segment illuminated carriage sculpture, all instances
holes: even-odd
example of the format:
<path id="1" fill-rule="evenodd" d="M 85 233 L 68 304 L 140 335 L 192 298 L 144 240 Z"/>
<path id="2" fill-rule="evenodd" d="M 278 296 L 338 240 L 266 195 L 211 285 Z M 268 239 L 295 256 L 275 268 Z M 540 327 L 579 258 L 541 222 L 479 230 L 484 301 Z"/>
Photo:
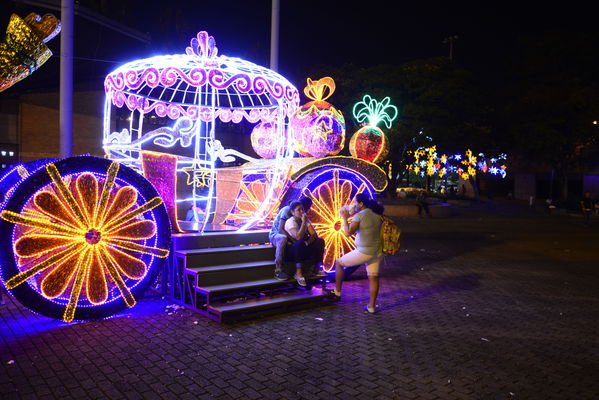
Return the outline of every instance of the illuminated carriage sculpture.
<path id="1" fill-rule="evenodd" d="M 268 227 L 280 206 L 307 194 L 315 201 L 310 216 L 316 229 L 326 240 L 325 271 L 331 270 L 335 258 L 354 247 L 353 242 L 342 234 L 338 210 L 362 190 L 372 195 L 387 187 L 385 172 L 374 164 L 354 157 L 334 156 L 343 148 L 345 129 L 343 116 L 325 100 L 335 88 L 331 78 L 309 83 L 304 93 L 313 100 L 300 108 L 298 90 L 283 77 L 275 72 L 240 59 L 219 55 L 213 37 L 201 31 L 183 54 L 154 57 L 125 64 L 106 76 L 103 143 L 108 160 L 91 157 L 75 157 L 54 162 L 43 162 L 14 169 L 5 181 L 11 181 L 10 193 L 3 206 L 0 228 L 2 280 L 17 299 L 34 311 L 67 321 L 106 317 L 132 305 L 154 279 L 170 250 L 170 231 L 180 232 L 191 227 L 179 222 L 181 213 L 192 210 L 193 229 L 202 232 L 224 225 L 243 231 L 258 227 Z M 231 123 L 253 124 L 252 143 L 257 154 L 271 158 L 259 158 L 223 146 L 219 135 Z M 314 155 L 319 157 L 294 157 L 294 150 L 305 156 Z"/>

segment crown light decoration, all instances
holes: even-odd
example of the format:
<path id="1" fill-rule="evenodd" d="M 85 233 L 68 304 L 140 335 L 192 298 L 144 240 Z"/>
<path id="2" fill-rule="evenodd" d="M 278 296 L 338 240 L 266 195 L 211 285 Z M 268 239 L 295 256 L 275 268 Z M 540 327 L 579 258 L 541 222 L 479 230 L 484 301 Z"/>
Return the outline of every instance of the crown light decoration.
<path id="1" fill-rule="evenodd" d="M 365 95 L 361 101 L 355 104 L 352 111 L 355 119 L 360 123 L 366 124 L 355 133 L 350 140 L 349 149 L 352 156 L 375 163 L 380 163 L 385 159 L 389 151 L 389 143 L 385 133 L 376 125 L 382 122 L 389 129 L 396 118 L 398 114 L 397 108 L 390 104 L 390 98 L 386 97 L 380 102 L 373 98 L 369 95 Z"/>
<path id="2" fill-rule="evenodd" d="M 335 90 L 335 81 L 330 77 L 325 77 L 315 81 L 308 78 L 304 93 L 311 101 L 301 106 L 290 119 L 290 124 L 293 131 L 295 150 L 302 156 L 322 157 L 336 155 L 343 149 L 345 140 L 345 121 L 341 112 L 325 100 L 329 98 Z"/>

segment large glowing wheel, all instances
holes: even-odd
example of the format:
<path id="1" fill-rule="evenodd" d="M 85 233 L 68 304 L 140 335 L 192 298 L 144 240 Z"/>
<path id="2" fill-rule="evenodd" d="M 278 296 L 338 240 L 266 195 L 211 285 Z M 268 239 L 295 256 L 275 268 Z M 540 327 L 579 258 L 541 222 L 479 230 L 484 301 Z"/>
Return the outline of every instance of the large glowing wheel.
<path id="1" fill-rule="evenodd" d="M 167 213 L 157 192 L 148 181 L 132 169 L 104 159 L 86 156 L 70 158 L 47 164 L 14 187 L 0 214 L 0 277 L 9 291 L 18 301 L 35 312 L 66 321 L 104 318 L 133 305 L 155 279 L 168 253 L 170 237 L 170 227 Z"/>
<path id="2" fill-rule="evenodd" d="M 343 232 L 342 221 L 338 210 L 352 201 L 356 194 L 363 192 L 373 195 L 372 185 L 362 176 L 350 170 L 339 168 L 321 168 L 321 172 L 312 179 L 303 190 L 303 194 L 313 199 L 313 205 L 309 212 L 309 216 L 319 236 L 325 240 L 324 270 L 328 272 L 333 269 L 335 260 L 355 248 L 354 237 L 347 238 Z"/>

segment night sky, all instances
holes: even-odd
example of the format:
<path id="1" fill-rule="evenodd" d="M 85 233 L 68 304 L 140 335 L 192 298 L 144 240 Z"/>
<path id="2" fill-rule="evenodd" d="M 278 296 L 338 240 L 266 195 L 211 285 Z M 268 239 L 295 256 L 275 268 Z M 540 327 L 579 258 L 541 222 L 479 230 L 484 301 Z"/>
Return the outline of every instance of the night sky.
<path id="1" fill-rule="evenodd" d="M 449 46 L 441 41 L 451 35 L 459 36 L 454 48 L 454 61 L 467 69 L 482 70 L 500 68 L 501 62 L 510 52 L 519 36 L 547 31 L 597 31 L 596 16 L 589 7 L 570 2 L 554 6 L 546 2 L 421 2 L 383 1 L 344 2 L 330 1 L 316 2 L 281 0 L 280 72 L 300 87 L 309 71 L 320 65 L 340 66 L 346 62 L 361 66 L 389 63 L 398 64 L 417 59 L 449 55 Z M 264 66 L 269 64 L 270 18 L 271 1 L 267 0 L 239 1 L 180 1 L 130 0 L 126 2 L 112 0 L 80 1 L 90 8 L 106 10 L 110 17 L 140 31 L 150 33 L 152 40 L 150 46 L 122 36 L 80 18 L 76 18 L 76 81 L 99 79 L 121 63 L 158 54 L 183 52 L 189 40 L 198 30 L 206 30 L 215 37 L 220 54 L 240 57 Z M 51 85 L 57 74 L 58 58 L 54 57 L 36 74 L 13 89 Z M 23 16 L 30 11 L 59 13 L 54 11 L 4 0 L 0 16 L 4 27 L 11 12 L 16 11 Z M 51 49 L 58 55 L 60 40 L 58 36 L 50 44 Z"/>

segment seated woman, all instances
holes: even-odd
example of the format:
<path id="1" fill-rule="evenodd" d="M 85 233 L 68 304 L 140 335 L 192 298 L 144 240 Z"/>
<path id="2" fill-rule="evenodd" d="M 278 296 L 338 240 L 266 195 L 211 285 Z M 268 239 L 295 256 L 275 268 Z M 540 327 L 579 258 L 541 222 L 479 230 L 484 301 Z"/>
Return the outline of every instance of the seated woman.
<path id="1" fill-rule="evenodd" d="M 285 223 L 285 230 L 292 242 L 291 248 L 285 252 L 296 264 L 296 271 L 295 278 L 300 286 L 306 286 L 304 274 L 306 270 L 306 263 L 309 261 L 313 262 L 318 268 L 321 264 L 323 259 L 325 243 L 323 239 L 319 238 L 314 228 L 310 222 L 301 202 L 295 201 L 290 204 L 292 215 Z"/>
<path id="2" fill-rule="evenodd" d="M 379 289 L 379 281 L 378 277 L 379 267 L 382 256 L 382 250 L 381 231 L 383 207 L 364 193 L 360 193 L 355 196 L 352 206 L 356 213 L 349 225 L 348 219 L 351 213 L 348 208 L 344 207 L 340 210 L 340 214 L 343 220 L 343 232 L 348 237 L 357 232 L 355 243 L 357 248 L 336 260 L 335 266 L 336 276 L 336 286 L 334 292 L 335 296 L 340 297 L 342 287 L 344 272 L 343 268 L 347 266 L 354 266 L 363 264 L 367 264 L 367 273 L 369 278 L 370 296 L 370 300 L 365 309 L 370 313 L 374 313 Z"/>

